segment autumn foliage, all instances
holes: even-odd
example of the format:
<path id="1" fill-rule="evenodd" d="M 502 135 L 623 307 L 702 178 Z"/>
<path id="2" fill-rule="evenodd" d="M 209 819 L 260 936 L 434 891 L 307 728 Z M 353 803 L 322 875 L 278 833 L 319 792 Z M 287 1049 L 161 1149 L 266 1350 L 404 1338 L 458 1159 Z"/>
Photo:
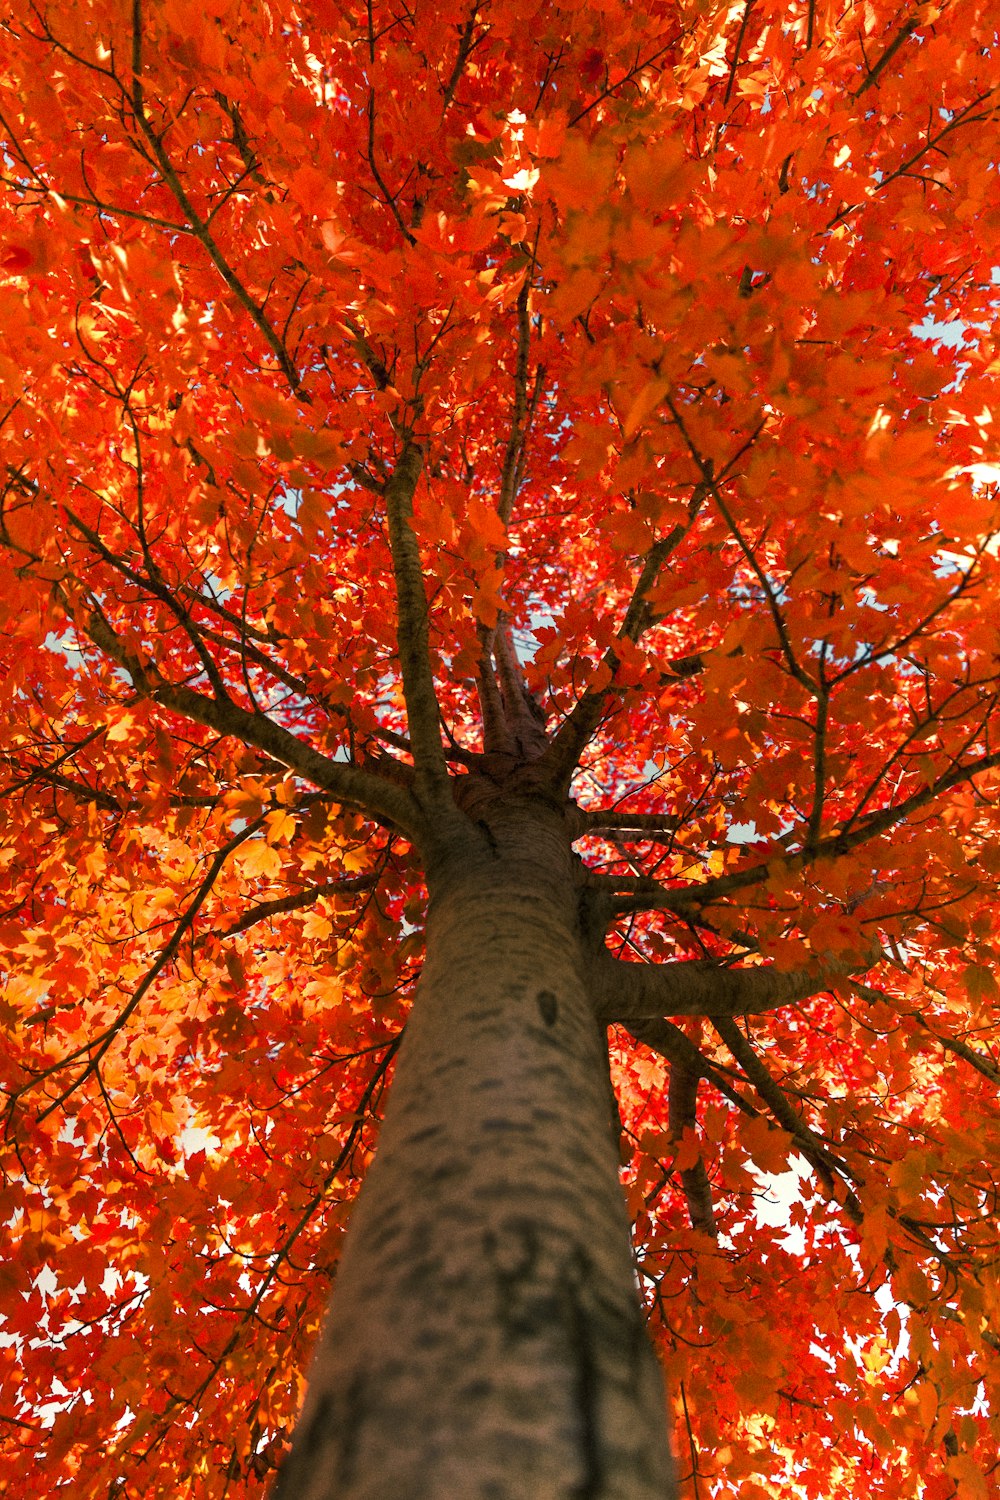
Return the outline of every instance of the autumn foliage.
<path id="1" fill-rule="evenodd" d="M 998 1489 L 1000 993 L 995 975 L 1000 871 L 1000 506 L 997 499 L 1000 9 L 989 0 L 744 0 L 565 0 L 292 0 L 10 0 L 0 25 L 0 758 L 0 1081 L 5 1145 L 0 1203 L 0 1491 L 16 1495 L 262 1497 L 286 1451 L 353 1198 L 369 1161 L 422 954 L 425 893 L 418 812 L 432 794 L 529 765 L 576 804 L 575 848 L 607 923 L 604 1000 L 642 1292 L 670 1394 L 685 1496 L 984 1500 Z M 692 959 L 710 1000 L 650 1001 L 644 977 Z M 760 1208 L 766 1177 L 798 1172 L 784 1216 Z"/>

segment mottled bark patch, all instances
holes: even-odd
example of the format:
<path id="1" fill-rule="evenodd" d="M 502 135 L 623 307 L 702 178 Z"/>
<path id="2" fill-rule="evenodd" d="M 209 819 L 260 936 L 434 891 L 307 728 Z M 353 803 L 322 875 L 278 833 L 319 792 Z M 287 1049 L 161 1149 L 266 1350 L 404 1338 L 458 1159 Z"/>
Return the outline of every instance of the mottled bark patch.
<path id="1" fill-rule="evenodd" d="M 541 1016 L 545 1024 L 550 1027 L 555 1024 L 558 1014 L 558 1001 L 556 996 L 551 990 L 543 989 L 536 993 L 536 1002 Z"/>

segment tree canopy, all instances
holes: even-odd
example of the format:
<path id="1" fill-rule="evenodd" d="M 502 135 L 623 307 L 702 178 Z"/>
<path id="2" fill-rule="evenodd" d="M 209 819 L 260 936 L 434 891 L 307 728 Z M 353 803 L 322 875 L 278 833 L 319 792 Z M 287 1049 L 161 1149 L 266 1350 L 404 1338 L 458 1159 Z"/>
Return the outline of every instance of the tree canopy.
<path id="1" fill-rule="evenodd" d="M 0 1280 L 0 1485 L 8 1494 L 262 1496 L 286 1449 L 353 1198 L 367 1165 L 423 951 L 425 847 L 439 809 L 517 771 L 576 805 L 576 853 L 607 936 L 595 963 L 616 1088 L 638 1276 L 668 1384 L 684 1495 L 984 1499 L 998 1487 L 1000 993 L 995 976 L 1000 868 L 1000 592 L 995 319 L 1000 260 L 1000 12 L 986 0 L 737 0 L 366 0 L 11 0 L 0 23 L 0 760 L 0 1075 L 5 1133 Z M 797 1172 L 784 1217 L 760 1206 L 768 1181 Z"/>

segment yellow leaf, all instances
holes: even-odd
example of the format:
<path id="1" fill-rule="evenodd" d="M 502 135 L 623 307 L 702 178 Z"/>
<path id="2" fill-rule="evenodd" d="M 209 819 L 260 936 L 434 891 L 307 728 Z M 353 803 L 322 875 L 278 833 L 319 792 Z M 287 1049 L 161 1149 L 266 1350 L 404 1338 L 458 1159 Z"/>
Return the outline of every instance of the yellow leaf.
<path id="1" fill-rule="evenodd" d="M 258 878 L 273 879 L 279 875 L 282 867 L 280 855 L 262 839 L 254 839 L 240 849 L 236 857 L 242 871 L 247 877 L 253 879 Z"/>
<path id="2" fill-rule="evenodd" d="M 321 940 L 329 937 L 333 930 L 332 922 L 321 911 L 308 911 L 302 925 L 303 935 L 310 940 Z"/>
<path id="3" fill-rule="evenodd" d="M 125 711 L 115 721 L 111 723 L 106 733 L 107 740 L 111 742 L 123 742 L 133 737 L 135 722 L 135 716 L 131 711 Z"/>
<path id="4" fill-rule="evenodd" d="M 278 809 L 267 816 L 265 823 L 267 844 L 274 845 L 282 841 L 289 842 L 294 835 L 296 823 L 295 817 L 284 809 Z"/>

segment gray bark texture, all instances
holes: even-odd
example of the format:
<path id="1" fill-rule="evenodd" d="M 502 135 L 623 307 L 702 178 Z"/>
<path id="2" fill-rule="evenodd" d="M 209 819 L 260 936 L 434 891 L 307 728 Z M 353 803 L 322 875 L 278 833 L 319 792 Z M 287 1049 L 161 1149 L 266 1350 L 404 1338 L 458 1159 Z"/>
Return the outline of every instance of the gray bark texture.
<path id="1" fill-rule="evenodd" d="M 277 1500 L 669 1500 L 675 1495 L 663 1385 L 640 1308 L 610 1116 L 606 1056 L 587 983 L 587 955 L 569 838 L 559 815 L 526 798 L 511 803 L 431 870 L 426 964 L 400 1053 L 377 1154 L 353 1215 L 295 1444 L 274 1492 Z"/>

